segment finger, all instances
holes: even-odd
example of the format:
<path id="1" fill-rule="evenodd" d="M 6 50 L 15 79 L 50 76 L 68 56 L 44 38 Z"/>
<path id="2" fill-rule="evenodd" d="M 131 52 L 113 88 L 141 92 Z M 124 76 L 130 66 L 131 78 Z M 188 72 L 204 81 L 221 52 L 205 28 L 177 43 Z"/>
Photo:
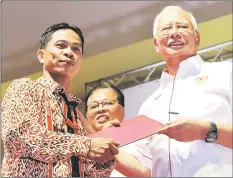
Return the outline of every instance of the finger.
<path id="1" fill-rule="evenodd" d="M 97 163 L 101 164 L 102 162 L 101 155 L 99 154 L 95 154 L 97 153 L 90 152 L 88 155 L 88 159 L 89 159 L 96 162 Z"/>
<path id="2" fill-rule="evenodd" d="M 115 146 L 117 147 L 120 146 L 120 143 L 112 139 L 109 140 L 110 142 L 111 143 Z"/>
<path id="3" fill-rule="evenodd" d="M 112 154 L 110 147 L 108 150 L 107 148 L 105 155 L 106 153 L 106 158 L 108 159 L 103 162 L 106 163 L 113 160 L 114 156 L 113 152 Z"/>
<path id="4" fill-rule="evenodd" d="M 108 144 L 104 144 L 106 145 L 101 146 L 100 153 L 101 151 L 101 155 L 102 157 L 101 158 L 103 163 L 109 162 L 108 161 L 108 154 L 112 154 L 110 152 L 110 148 Z"/>
<path id="5" fill-rule="evenodd" d="M 171 131 L 175 131 L 179 129 L 183 126 L 183 122 L 173 122 L 175 123 L 171 123 L 168 127 L 168 130 Z"/>
<path id="6" fill-rule="evenodd" d="M 113 120 L 112 122 L 112 126 L 119 127 L 120 127 L 120 121 L 116 120 Z"/>
<path id="7" fill-rule="evenodd" d="M 180 120 L 176 119 L 172 121 L 166 123 L 166 125 L 170 125 L 179 121 Z"/>
<path id="8" fill-rule="evenodd" d="M 103 127 L 104 128 L 108 128 L 112 126 L 111 122 L 108 122 L 104 124 Z"/>
<path id="9" fill-rule="evenodd" d="M 171 124 L 164 127 L 158 130 L 157 134 L 165 134 L 172 131 L 175 131 L 181 128 L 183 124 L 183 122 L 173 122 L 175 123 L 171 123 Z"/>
<path id="10" fill-rule="evenodd" d="M 113 156 L 118 154 L 119 152 L 118 148 L 114 145 L 112 144 L 110 144 L 110 149 Z"/>
<path id="11" fill-rule="evenodd" d="M 96 157 L 96 161 L 98 164 L 102 164 L 103 160 L 105 159 L 103 155 L 99 154 L 97 154 Z"/>
<path id="12" fill-rule="evenodd" d="M 87 159 L 93 160 L 94 156 L 92 152 L 90 151 L 87 156 L 89 158 Z"/>
<path id="13" fill-rule="evenodd" d="M 108 162 L 108 158 L 106 152 L 106 150 L 104 154 L 102 154 L 102 163 L 104 163 Z"/>
<path id="14" fill-rule="evenodd" d="M 166 134 L 169 138 L 173 138 L 173 139 L 177 138 L 177 136 L 176 132 L 175 132 L 169 131 L 171 132 L 167 132 Z"/>
<path id="15" fill-rule="evenodd" d="M 166 126 L 162 128 L 157 131 L 157 134 L 165 134 L 168 130 L 168 126 Z"/>

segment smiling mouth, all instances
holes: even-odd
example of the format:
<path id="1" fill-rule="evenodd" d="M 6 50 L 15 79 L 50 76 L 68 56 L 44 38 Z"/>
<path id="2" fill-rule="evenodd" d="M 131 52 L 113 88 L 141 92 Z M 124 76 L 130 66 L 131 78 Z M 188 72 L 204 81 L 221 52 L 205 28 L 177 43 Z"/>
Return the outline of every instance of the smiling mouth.
<path id="1" fill-rule="evenodd" d="M 170 48 L 175 49 L 179 49 L 183 48 L 183 47 L 185 44 L 181 42 L 173 42 L 175 43 L 171 43 L 167 46 Z"/>
<path id="2" fill-rule="evenodd" d="M 185 45 L 183 44 L 185 43 L 176 42 L 178 43 L 173 43 L 169 44 L 169 47 L 177 47 Z"/>
<path id="3" fill-rule="evenodd" d="M 71 62 L 66 60 L 59 60 L 59 63 L 69 65 L 73 65 L 71 66 L 75 65 Z"/>

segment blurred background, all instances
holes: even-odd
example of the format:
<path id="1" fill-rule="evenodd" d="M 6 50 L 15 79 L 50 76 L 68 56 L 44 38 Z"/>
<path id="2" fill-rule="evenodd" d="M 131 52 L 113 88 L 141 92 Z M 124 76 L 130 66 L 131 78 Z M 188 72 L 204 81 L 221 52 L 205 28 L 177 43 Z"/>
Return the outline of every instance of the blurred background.
<path id="1" fill-rule="evenodd" d="M 16 78 L 27 77 L 35 79 L 42 75 L 41 70 L 42 68 L 37 59 L 36 54 L 40 36 L 48 26 L 60 22 L 67 22 L 78 26 L 82 29 L 85 39 L 84 55 L 85 59 L 80 73 L 75 79 L 70 92 L 82 99 L 84 99 L 86 93 L 94 86 L 100 83 L 107 83 L 112 84 L 120 88 L 125 95 L 126 101 L 126 119 L 136 116 L 140 105 L 158 86 L 158 79 L 164 67 L 163 59 L 157 55 L 153 47 L 152 38 L 152 29 L 155 16 L 167 5 L 178 5 L 193 13 L 198 23 L 201 36 L 200 55 L 207 61 L 232 61 L 232 1 L 123 1 L 32 1 L 7 1 L 1 2 L 1 40 L 2 46 L 1 50 L 2 58 L 1 75 L 2 85 L 2 97 L 3 97 L 9 84 Z M 83 112 L 83 103 L 79 109 Z"/>

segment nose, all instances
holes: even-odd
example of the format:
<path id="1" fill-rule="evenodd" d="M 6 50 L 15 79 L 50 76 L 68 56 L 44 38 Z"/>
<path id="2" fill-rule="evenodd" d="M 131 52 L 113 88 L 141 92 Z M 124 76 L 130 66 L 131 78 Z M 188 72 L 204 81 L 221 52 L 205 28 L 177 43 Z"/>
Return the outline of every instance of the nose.
<path id="1" fill-rule="evenodd" d="M 174 27 L 173 27 L 170 34 L 172 38 L 180 38 L 181 36 L 179 31 L 178 28 Z"/>
<path id="2" fill-rule="evenodd" d="M 73 59 L 74 57 L 73 52 L 71 48 L 66 48 L 64 51 L 63 55 L 68 58 Z"/>
<path id="3" fill-rule="evenodd" d="M 106 108 L 102 106 L 104 105 L 100 104 L 99 105 L 97 109 L 97 113 L 101 112 L 99 113 L 101 113 L 106 111 Z"/>

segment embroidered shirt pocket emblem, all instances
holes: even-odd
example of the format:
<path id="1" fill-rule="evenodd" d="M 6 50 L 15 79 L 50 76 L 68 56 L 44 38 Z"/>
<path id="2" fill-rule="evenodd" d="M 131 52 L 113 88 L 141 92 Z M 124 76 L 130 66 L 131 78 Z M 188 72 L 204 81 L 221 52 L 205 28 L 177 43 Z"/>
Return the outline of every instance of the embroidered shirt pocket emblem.
<path id="1" fill-rule="evenodd" d="M 201 77 L 197 77 L 195 80 L 197 84 L 202 84 L 208 80 L 208 76 L 199 76 Z"/>

